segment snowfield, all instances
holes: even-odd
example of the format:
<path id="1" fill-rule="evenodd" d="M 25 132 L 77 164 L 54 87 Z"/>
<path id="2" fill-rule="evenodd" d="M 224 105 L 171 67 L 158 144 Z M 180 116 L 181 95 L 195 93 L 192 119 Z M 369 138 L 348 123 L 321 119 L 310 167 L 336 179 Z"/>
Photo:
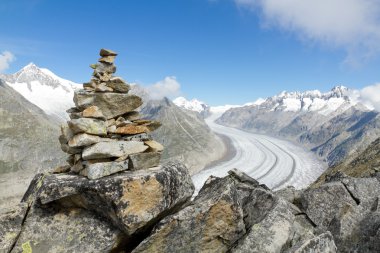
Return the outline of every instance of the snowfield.
<path id="1" fill-rule="evenodd" d="M 216 133 L 224 135 L 231 139 L 232 144 L 236 150 L 235 156 L 230 160 L 205 169 L 192 177 L 195 187 L 195 193 L 196 195 L 209 176 L 225 177 L 230 169 L 236 168 L 244 172 L 270 188 L 276 190 L 289 186 L 293 186 L 298 189 L 306 187 L 321 175 L 326 168 L 325 164 L 317 159 L 314 154 L 290 142 L 263 135 L 246 132 L 238 129 L 223 126 L 215 123 L 216 119 L 221 116 L 221 113 L 215 113 L 206 119 L 206 122 L 212 130 Z"/>

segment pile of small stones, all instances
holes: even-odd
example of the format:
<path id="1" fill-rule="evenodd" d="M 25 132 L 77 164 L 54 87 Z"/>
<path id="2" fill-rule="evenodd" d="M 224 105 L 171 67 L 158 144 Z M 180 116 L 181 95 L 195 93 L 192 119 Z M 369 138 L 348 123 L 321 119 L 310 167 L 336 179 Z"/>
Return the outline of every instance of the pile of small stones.
<path id="1" fill-rule="evenodd" d="M 158 166 L 163 148 L 161 144 L 152 139 L 149 133 L 157 129 L 161 124 L 156 121 L 141 119 L 136 109 L 142 105 L 142 100 L 139 96 L 128 94 L 131 86 L 119 77 L 113 76 L 116 70 L 114 63 L 117 53 L 106 49 L 101 49 L 99 62 L 89 66 L 94 70 L 90 82 L 83 84 L 83 89 L 75 91 L 74 96 L 75 106 L 67 111 L 71 120 L 61 127 L 60 141 L 62 150 L 70 155 L 67 160 L 69 165 L 62 168 L 60 172 L 64 170 L 79 174 L 92 179 L 96 179 L 126 170 L 139 170 Z"/>

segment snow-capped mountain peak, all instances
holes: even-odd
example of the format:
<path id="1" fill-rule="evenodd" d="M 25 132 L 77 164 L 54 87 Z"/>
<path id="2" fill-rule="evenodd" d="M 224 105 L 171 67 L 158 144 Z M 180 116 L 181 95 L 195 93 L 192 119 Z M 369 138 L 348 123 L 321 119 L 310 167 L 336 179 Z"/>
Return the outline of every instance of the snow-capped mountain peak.
<path id="1" fill-rule="evenodd" d="M 199 112 L 197 113 L 202 113 L 208 110 L 209 106 L 203 102 L 196 99 L 195 98 L 191 100 L 190 101 L 183 97 L 177 97 L 177 98 L 173 100 L 173 103 L 179 107 L 189 110 Z"/>
<path id="2" fill-rule="evenodd" d="M 44 68 L 40 68 L 33 63 L 30 63 L 14 74 L 0 75 L 0 79 L 6 80 L 6 83 L 28 100 L 39 107 L 47 113 L 56 117 L 61 120 L 66 120 L 68 116 L 65 111 L 74 105 L 72 99 L 74 90 L 80 87 L 81 85 L 59 77 L 49 70 Z"/>
<path id="3" fill-rule="evenodd" d="M 279 94 L 269 98 L 263 103 L 259 106 L 263 106 L 273 111 L 286 111 L 290 112 L 305 111 L 314 111 L 324 115 L 327 115 L 341 108 L 343 110 L 355 104 L 349 96 L 350 91 L 347 87 L 343 86 L 336 86 L 329 91 L 324 93 L 323 93 L 318 90 L 314 90 L 302 92 L 290 92 L 284 91 Z"/>

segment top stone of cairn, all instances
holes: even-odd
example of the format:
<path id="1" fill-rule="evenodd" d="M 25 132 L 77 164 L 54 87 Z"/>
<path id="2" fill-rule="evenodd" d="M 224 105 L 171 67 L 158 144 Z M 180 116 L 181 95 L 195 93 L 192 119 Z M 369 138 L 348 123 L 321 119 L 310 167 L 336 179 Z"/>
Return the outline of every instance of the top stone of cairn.
<path id="1" fill-rule="evenodd" d="M 117 53 L 111 50 L 107 49 L 101 49 L 100 52 L 100 56 L 104 57 L 109 56 L 117 56 Z"/>

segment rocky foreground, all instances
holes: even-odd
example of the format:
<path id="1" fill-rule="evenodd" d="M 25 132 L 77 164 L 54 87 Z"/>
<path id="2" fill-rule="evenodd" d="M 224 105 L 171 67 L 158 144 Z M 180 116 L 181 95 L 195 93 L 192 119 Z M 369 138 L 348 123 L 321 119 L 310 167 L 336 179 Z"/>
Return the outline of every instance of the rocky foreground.
<path id="1" fill-rule="evenodd" d="M 238 170 L 231 170 L 228 176 L 222 178 L 210 177 L 195 198 L 191 200 L 194 187 L 187 169 L 179 163 L 172 163 L 159 167 L 134 171 L 125 171 L 95 180 L 90 180 L 80 175 L 68 174 L 40 174 L 36 176 L 20 204 L 0 216 L 0 252 L 377 252 L 380 247 L 380 213 L 379 204 L 380 188 L 379 175 L 366 178 L 352 178 L 339 173 L 329 178 L 321 186 L 300 191 L 290 188 L 274 192 Z"/>

